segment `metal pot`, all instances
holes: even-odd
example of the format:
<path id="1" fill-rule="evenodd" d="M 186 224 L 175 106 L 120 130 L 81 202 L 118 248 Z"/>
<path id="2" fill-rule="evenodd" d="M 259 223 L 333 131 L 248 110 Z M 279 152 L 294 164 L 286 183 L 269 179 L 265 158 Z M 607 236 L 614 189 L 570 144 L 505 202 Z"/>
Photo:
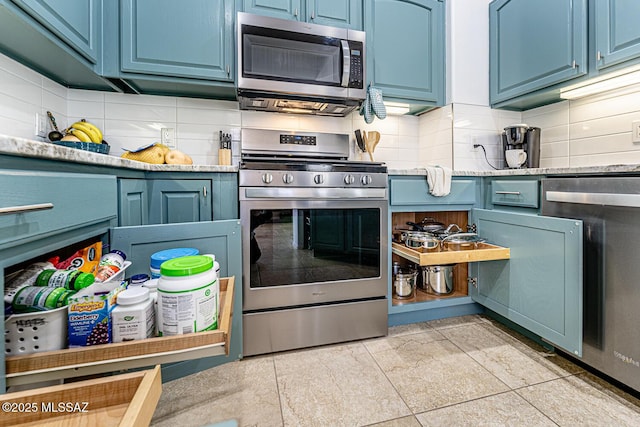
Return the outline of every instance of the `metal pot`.
<path id="1" fill-rule="evenodd" d="M 409 298 L 413 297 L 416 285 L 417 271 L 412 270 L 410 271 L 405 271 L 397 273 L 394 278 L 394 293 L 396 297 L 401 299 L 405 298 Z"/>
<path id="2" fill-rule="evenodd" d="M 429 217 L 425 217 L 420 223 L 408 222 L 405 224 L 412 226 L 415 231 L 429 232 L 431 233 L 443 231 L 446 227 L 444 223 L 438 222 L 435 218 Z"/>
<path id="3" fill-rule="evenodd" d="M 433 232 L 433 234 L 441 240 L 451 235 L 461 233 L 464 231 L 457 225 L 458 224 L 452 223 L 447 228 L 440 231 Z"/>
<path id="4" fill-rule="evenodd" d="M 453 293 L 454 280 L 454 276 L 453 272 L 454 264 L 446 265 L 424 266 L 422 268 L 423 282 L 423 287 L 427 292 L 442 295 Z"/>
<path id="5" fill-rule="evenodd" d="M 442 240 L 441 245 L 442 249 L 445 250 L 455 251 L 477 249 L 480 243 L 484 242 L 486 240 L 481 238 L 475 233 L 458 233 L 447 237 Z"/>
<path id="6" fill-rule="evenodd" d="M 428 251 L 434 251 L 438 250 L 440 240 L 436 237 L 430 233 L 424 232 L 407 232 L 404 240 L 407 247 L 415 249 L 424 249 Z"/>

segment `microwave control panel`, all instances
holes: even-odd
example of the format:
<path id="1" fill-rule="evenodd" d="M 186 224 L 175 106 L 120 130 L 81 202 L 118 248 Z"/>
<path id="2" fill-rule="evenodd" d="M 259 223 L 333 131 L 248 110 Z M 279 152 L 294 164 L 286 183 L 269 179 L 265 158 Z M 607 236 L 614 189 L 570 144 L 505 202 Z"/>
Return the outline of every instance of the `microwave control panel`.
<path id="1" fill-rule="evenodd" d="M 363 43 L 354 41 L 349 41 L 349 45 L 351 60 L 350 74 L 349 83 L 349 88 L 354 88 L 363 89 L 363 72 L 364 68 L 363 63 L 363 58 L 364 54 L 363 49 Z"/>

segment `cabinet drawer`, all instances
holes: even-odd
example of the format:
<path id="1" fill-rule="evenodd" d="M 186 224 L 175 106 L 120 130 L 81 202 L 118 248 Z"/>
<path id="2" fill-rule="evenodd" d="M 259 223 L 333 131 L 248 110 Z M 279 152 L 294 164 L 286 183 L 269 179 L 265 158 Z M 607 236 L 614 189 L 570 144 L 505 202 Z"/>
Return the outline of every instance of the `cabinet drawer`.
<path id="1" fill-rule="evenodd" d="M 539 208 L 539 181 L 500 181 L 496 180 L 491 183 L 491 202 L 496 205 L 500 205 L 524 207 Z"/>
<path id="2" fill-rule="evenodd" d="M 40 237 L 74 229 L 112 219 L 116 217 L 117 204 L 116 193 L 116 180 L 114 176 L 101 175 L 2 170 L 0 174 L 0 186 L 2 193 L 0 200 L 0 247 L 18 242 L 24 243 Z"/>
<path id="3" fill-rule="evenodd" d="M 234 297 L 234 286 L 235 276 L 220 278 L 220 308 L 218 329 L 210 331 L 121 342 L 73 348 L 6 357 L 5 369 L 7 382 L 10 386 L 110 372 L 184 361 L 229 354 Z"/>
<path id="4" fill-rule="evenodd" d="M 430 195 L 426 176 L 425 177 L 397 178 L 392 178 L 390 182 L 390 205 L 397 205 L 473 205 L 476 201 L 475 180 L 452 180 L 450 192 L 447 196 L 437 197 Z"/>

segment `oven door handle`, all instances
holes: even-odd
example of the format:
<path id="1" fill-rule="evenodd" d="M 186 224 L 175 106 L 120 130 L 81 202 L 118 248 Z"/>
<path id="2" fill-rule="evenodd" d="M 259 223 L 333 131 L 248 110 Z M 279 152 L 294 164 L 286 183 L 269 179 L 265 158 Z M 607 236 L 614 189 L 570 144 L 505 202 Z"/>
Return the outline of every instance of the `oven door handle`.
<path id="1" fill-rule="evenodd" d="M 305 199 L 309 200 L 318 199 L 386 199 L 386 188 L 289 188 L 261 188 L 263 187 L 251 188 L 244 188 L 244 195 L 246 199 L 253 199 L 257 198 L 268 199 Z"/>
<path id="2" fill-rule="evenodd" d="M 546 200 L 552 202 L 559 202 L 580 204 L 593 205 L 600 205 L 637 208 L 640 207 L 640 194 L 605 193 L 570 192 L 558 191 L 547 191 L 545 195 Z"/>

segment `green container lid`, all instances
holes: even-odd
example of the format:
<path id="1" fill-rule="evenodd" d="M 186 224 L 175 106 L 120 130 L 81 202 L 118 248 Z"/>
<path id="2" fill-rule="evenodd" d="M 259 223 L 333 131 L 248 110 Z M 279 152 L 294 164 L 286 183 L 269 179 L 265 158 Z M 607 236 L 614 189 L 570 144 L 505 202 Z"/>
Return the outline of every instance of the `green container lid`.
<path id="1" fill-rule="evenodd" d="M 162 276 L 175 277 L 190 276 L 205 272 L 213 268 L 213 261 L 211 257 L 200 255 L 193 256 L 188 256 L 171 259 L 161 263 L 160 272 Z"/>

